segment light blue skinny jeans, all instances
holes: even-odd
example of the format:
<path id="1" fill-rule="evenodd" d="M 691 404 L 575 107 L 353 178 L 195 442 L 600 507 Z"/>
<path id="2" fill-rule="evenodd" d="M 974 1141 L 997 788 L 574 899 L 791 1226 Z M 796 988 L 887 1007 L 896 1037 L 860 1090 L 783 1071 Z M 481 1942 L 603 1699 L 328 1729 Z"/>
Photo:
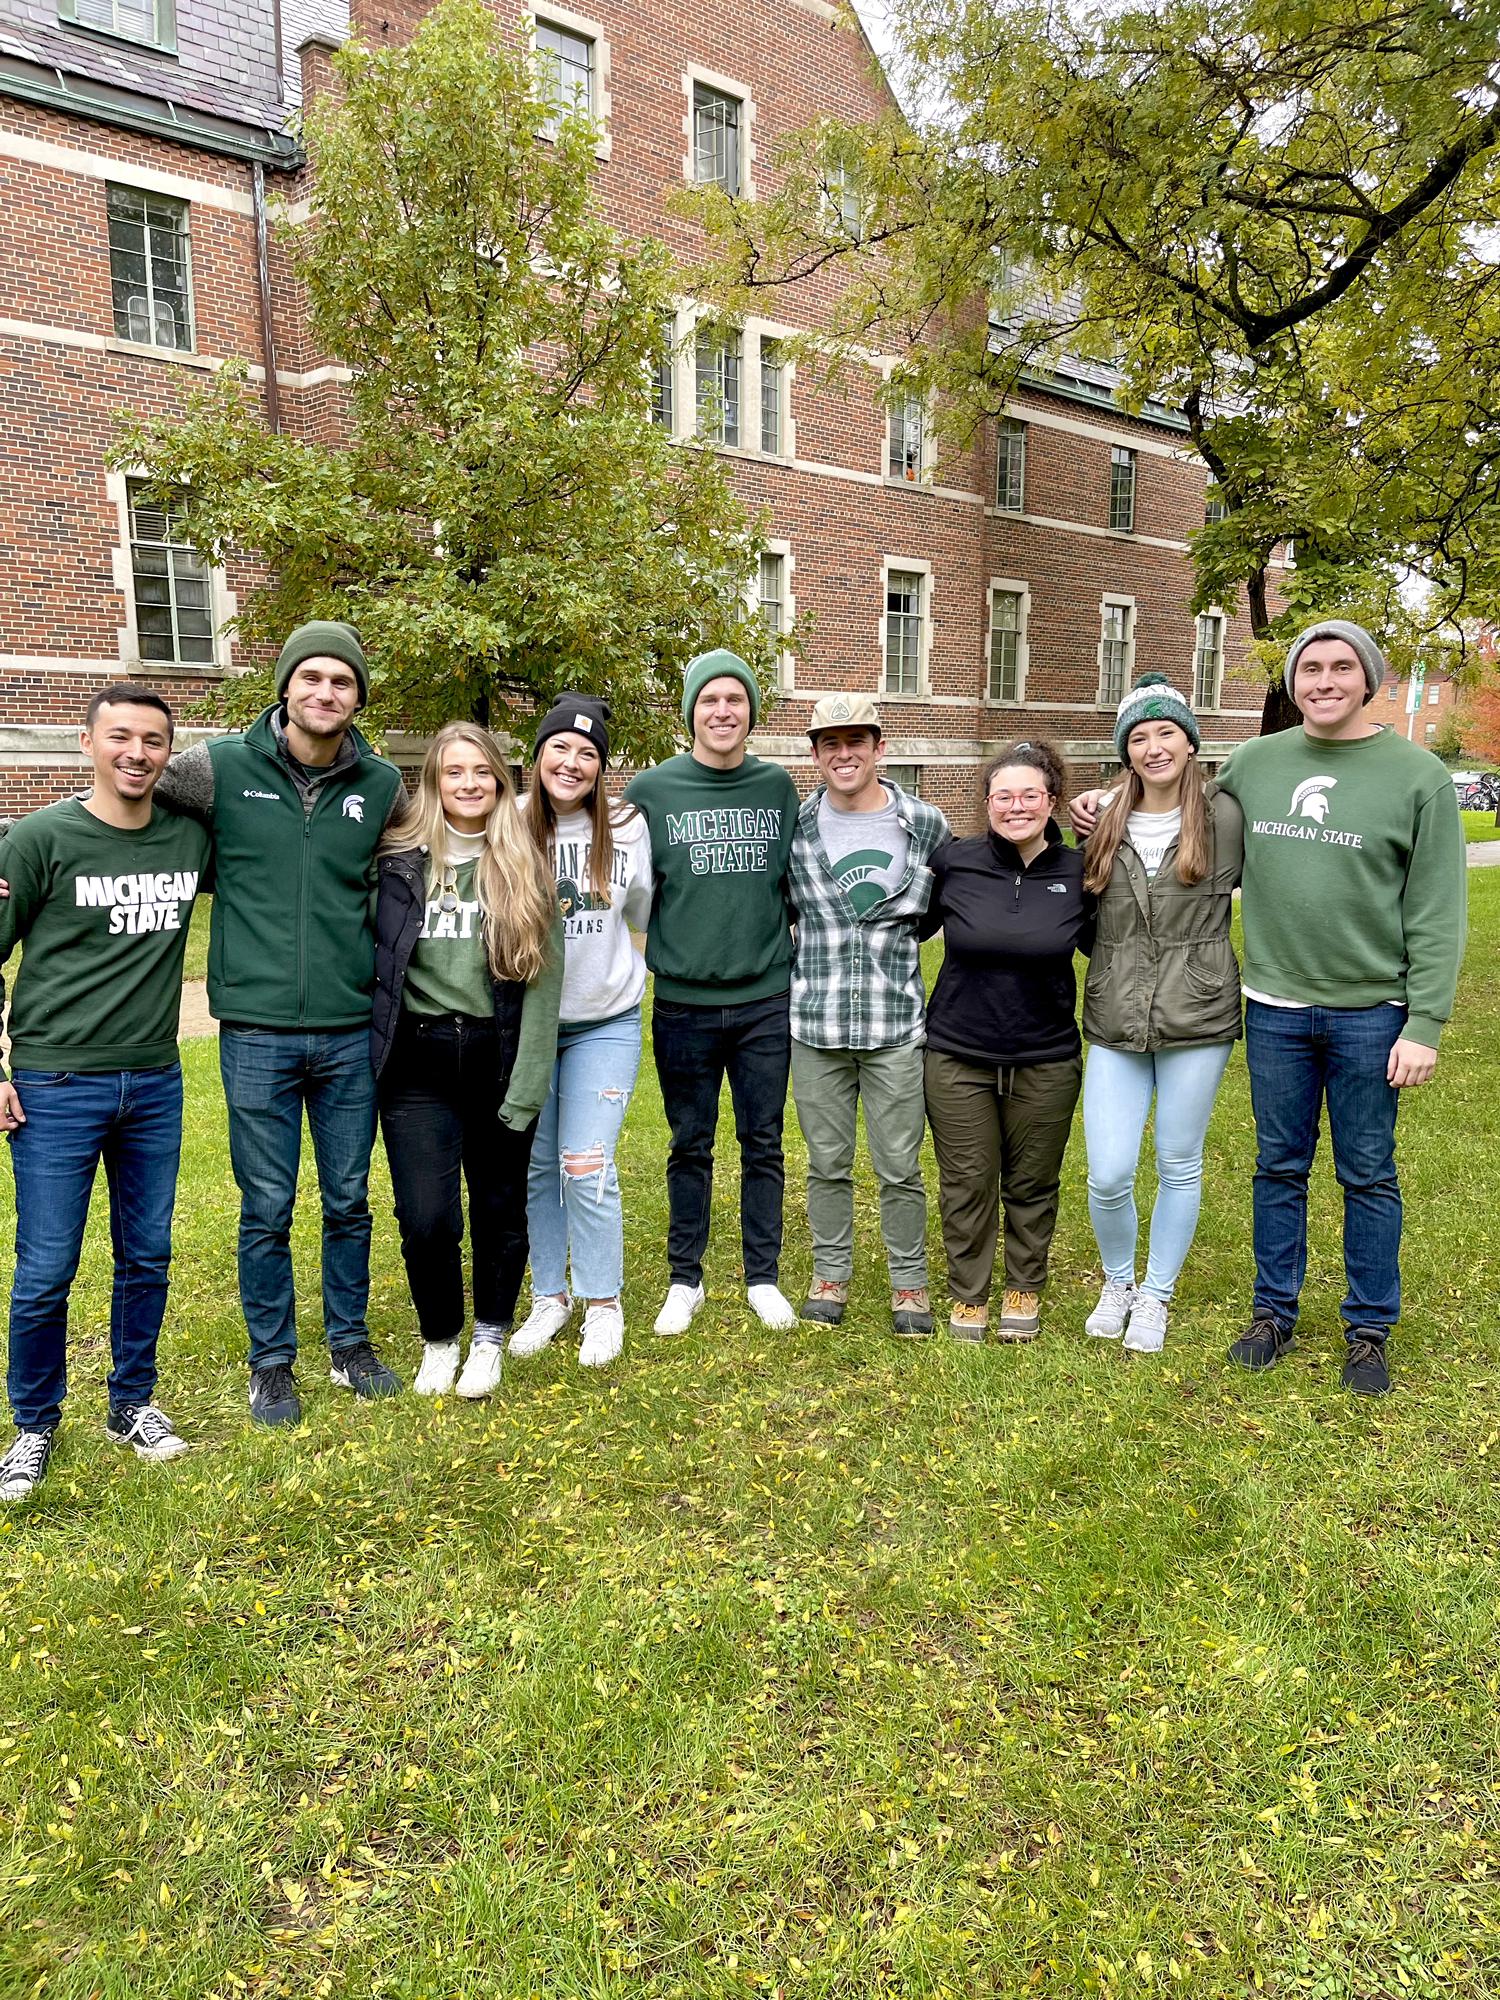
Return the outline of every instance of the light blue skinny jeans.
<path id="1" fill-rule="evenodd" d="M 1155 1148 L 1159 1187 L 1151 1219 L 1147 1265 L 1140 1291 L 1164 1302 L 1169 1302 L 1194 1235 L 1200 1210 L 1203 1148 L 1215 1098 L 1234 1044 L 1227 1043 L 1143 1053 L 1090 1045 L 1085 1072 L 1083 1098 L 1090 1214 L 1107 1278 L 1134 1283 L 1138 1232 L 1135 1181 L 1146 1120 L 1155 1094 Z"/>
<path id="2" fill-rule="evenodd" d="M 533 1297 L 566 1294 L 571 1251 L 572 1292 L 582 1299 L 612 1299 L 620 1295 L 623 1278 L 623 1215 L 614 1152 L 636 1078 L 641 1056 L 641 1019 L 638 1007 L 604 1022 L 561 1027 L 550 1093 L 539 1117 L 530 1162 L 527 1211 Z"/>

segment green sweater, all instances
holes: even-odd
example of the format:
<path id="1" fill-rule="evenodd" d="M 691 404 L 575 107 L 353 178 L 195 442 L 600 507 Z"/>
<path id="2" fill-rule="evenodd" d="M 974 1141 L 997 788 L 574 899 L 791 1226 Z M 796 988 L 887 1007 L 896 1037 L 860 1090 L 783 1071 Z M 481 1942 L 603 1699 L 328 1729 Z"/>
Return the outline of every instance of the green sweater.
<path id="1" fill-rule="evenodd" d="M 1217 781 L 1242 807 L 1246 829 L 1243 877 L 1244 988 L 1296 1004 L 1358 1009 L 1396 1001 L 1409 1008 L 1405 1037 L 1434 1049 L 1452 1008 L 1465 936 L 1466 857 L 1455 793 L 1447 770 L 1435 756 L 1387 730 L 1355 741 L 1321 740 L 1299 729 L 1245 742 L 1236 748 Z"/>
<path id="2" fill-rule="evenodd" d="M 682 753 L 632 779 L 625 796 L 644 814 L 650 829 L 655 888 L 647 935 L 647 963 L 655 976 L 656 998 L 691 1005 L 726 1006 L 774 996 L 789 990 L 792 951 L 785 886 L 800 800 L 791 778 L 782 767 L 749 756 L 734 770 L 720 772 Z"/>
<path id="3" fill-rule="evenodd" d="M 176 1061 L 181 981 L 191 907 L 200 888 L 209 888 L 211 839 L 197 822 L 155 808 L 147 827 L 126 831 L 100 821 L 76 798 L 27 814 L 3 843 L 3 872 L 11 893 L 0 905 L 0 966 L 24 939 L 24 960 L 15 982 L 11 1016 L 12 1062 L 18 1070 L 94 1073 L 165 1066 Z"/>

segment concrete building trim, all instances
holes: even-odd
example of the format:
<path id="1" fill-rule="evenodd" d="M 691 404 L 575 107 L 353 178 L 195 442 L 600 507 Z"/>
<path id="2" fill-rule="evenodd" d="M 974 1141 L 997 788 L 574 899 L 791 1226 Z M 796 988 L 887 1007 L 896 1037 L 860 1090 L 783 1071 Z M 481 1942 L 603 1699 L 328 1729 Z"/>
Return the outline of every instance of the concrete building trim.
<path id="1" fill-rule="evenodd" d="M 143 661 L 140 655 L 131 543 L 128 481 L 140 476 L 142 468 L 108 470 L 105 475 L 106 502 L 114 509 L 118 539 L 110 551 L 112 577 L 123 603 L 124 622 L 118 629 L 118 664 L 129 676 L 155 672 L 158 666 L 175 674 L 211 682 L 233 672 L 232 622 L 238 616 L 238 602 L 222 566 L 209 564 L 211 613 L 214 633 L 214 662 L 197 665 L 176 661 L 156 663 Z"/>
<path id="2" fill-rule="evenodd" d="M 754 169 L 758 112 L 750 85 L 692 61 L 684 64 L 681 74 L 684 99 L 683 128 L 684 142 L 683 175 L 687 186 L 695 185 L 693 106 L 694 85 L 698 84 L 739 100 L 744 107 L 740 149 L 740 197 L 750 201 L 756 198 Z"/>
<path id="3" fill-rule="evenodd" d="M 992 575 L 987 583 L 981 671 L 981 707 L 996 711 L 1012 711 L 1032 706 L 1027 697 L 1030 656 L 1030 639 L 1031 592 L 1028 581 Z M 1017 651 L 1017 696 L 1010 701 L 996 697 L 989 692 L 991 665 L 994 597 L 998 593 L 1010 593 L 1020 598 L 1020 616 Z"/>
<path id="4" fill-rule="evenodd" d="M 55 171 L 75 174 L 85 178 L 109 181 L 188 202 L 192 205 L 224 209 L 248 218 L 254 214 L 251 193 L 192 176 L 120 161 L 18 132 L 0 129 L 0 155 Z M 4 95 L 4 82 L 0 78 L 0 95 Z"/>
<path id="5" fill-rule="evenodd" d="M 534 50 L 536 24 L 540 21 L 552 24 L 592 43 L 594 59 L 592 74 L 593 98 L 591 113 L 599 134 L 594 148 L 597 159 L 608 160 L 612 155 L 611 115 L 612 111 L 610 42 L 605 27 L 597 20 L 566 7 L 550 4 L 550 0 L 542 0 L 542 4 L 529 6 L 526 15 L 529 36 Z"/>
<path id="6" fill-rule="evenodd" d="M 877 700 L 887 703 L 919 703 L 927 705 L 944 698 L 932 696 L 931 663 L 933 640 L 934 565 L 930 559 L 896 554 L 882 557 L 880 575 L 880 614 L 878 624 L 878 679 Z M 920 649 L 918 657 L 918 688 L 914 691 L 893 691 L 886 688 L 889 580 L 892 572 L 909 572 L 921 576 Z"/>

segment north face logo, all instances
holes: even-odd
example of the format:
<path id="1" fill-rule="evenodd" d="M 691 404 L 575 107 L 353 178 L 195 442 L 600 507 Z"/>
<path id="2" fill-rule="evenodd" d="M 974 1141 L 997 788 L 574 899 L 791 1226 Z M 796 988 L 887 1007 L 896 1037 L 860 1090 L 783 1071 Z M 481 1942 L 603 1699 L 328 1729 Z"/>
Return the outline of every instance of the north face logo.
<path id="1" fill-rule="evenodd" d="M 1300 782 L 1293 792 L 1289 810 L 1290 814 L 1309 818 L 1321 825 L 1326 818 L 1329 808 L 1327 793 L 1337 782 L 1336 778 L 1327 774 L 1312 776 Z"/>
<path id="2" fill-rule="evenodd" d="M 362 822 L 364 817 L 364 802 L 363 795 L 353 794 L 345 798 L 342 805 L 342 813 L 344 817 L 349 818 L 358 822 Z"/>

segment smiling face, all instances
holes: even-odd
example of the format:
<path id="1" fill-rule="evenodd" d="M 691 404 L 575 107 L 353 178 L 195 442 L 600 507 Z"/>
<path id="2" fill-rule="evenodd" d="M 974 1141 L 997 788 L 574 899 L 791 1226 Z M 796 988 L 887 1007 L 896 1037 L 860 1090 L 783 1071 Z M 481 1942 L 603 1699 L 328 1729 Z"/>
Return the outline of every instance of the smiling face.
<path id="1" fill-rule="evenodd" d="M 869 727 L 821 729 L 812 744 L 814 760 L 829 791 L 838 800 L 852 802 L 879 791 L 878 764 L 885 747 L 882 739 Z"/>
<path id="2" fill-rule="evenodd" d="M 714 763 L 739 762 L 751 725 L 750 699 L 744 684 L 734 675 L 723 675 L 706 682 L 698 694 L 693 707 L 693 747 Z"/>
<path id="3" fill-rule="evenodd" d="M 596 745 L 581 733 L 564 731 L 547 737 L 536 756 L 536 776 L 557 813 L 561 814 L 584 808 L 590 800 L 600 774 L 601 760 Z"/>
<path id="4" fill-rule="evenodd" d="M 93 767 L 96 790 L 109 797 L 132 805 L 148 800 L 171 754 L 172 735 L 169 719 L 158 707 L 136 702 L 111 702 L 100 705 L 90 726 L 81 732 L 81 748 Z"/>
<path id="5" fill-rule="evenodd" d="M 988 824 L 994 832 L 1021 849 L 1043 836 L 1055 802 L 1042 772 L 1031 765 L 1001 765 L 991 774 L 986 801 Z"/>
<path id="6" fill-rule="evenodd" d="M 289 678 L 285 700 L 288 720 L 312 740 L 338 737 L 348 728 L 359 705 L 359 683 L 352 667 L 332 656 L 315 656 L 299 663 Z"/>
<path id="7" fill-rule="evenodd" d="M 445 817 L 452 827 L 462 833 L 477 833 L 484 829 L 498 796 L 498 782 L 488 759 L 477 745 L 458 739 L 448 746 L 443 755 L 438 777 L 440 799 Z"/>
<path id="8" fill-rule="evenodd" d="M 1299 653 L 1294 670 L 1292 696 L 1310 735 L 1326 738 L 1367 734 L 1369 727 L 1363 713 L 1368 694 L 1368 685 L 1362 663 L 1351 645 L 1339 638 L 1325 638 L 1312 641 Z"/>
<path id="9" fill-rule="evenodd" d="M 1149 720 L 1135 726 L 1129 733 L 1126 748 L 1129 764 L 1146 785 L 1160 791 L 1175 791 L 1193 753 L 1192 744 L 1186 732 L 1176 723 L 1168 720 Z"/>

